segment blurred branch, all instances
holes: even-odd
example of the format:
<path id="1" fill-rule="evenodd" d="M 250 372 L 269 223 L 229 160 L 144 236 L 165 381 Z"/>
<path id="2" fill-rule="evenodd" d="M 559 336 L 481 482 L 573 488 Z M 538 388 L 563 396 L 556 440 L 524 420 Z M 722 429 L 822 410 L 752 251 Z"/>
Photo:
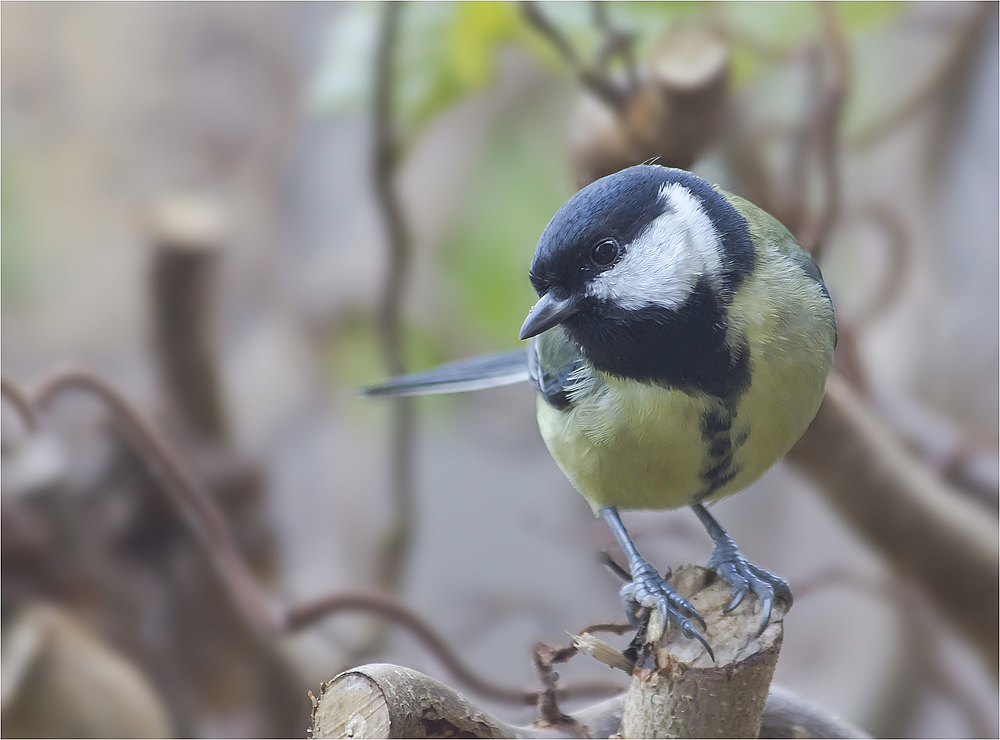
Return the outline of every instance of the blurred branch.
<path id="1" fill-rule="evenodd" d="M 864 151 L 875 146 L 914 117 L 941 93 L 949 88 L 952 81 L 963 70 L 967 58 L 975 49 L 974 40 L 995 6 L 994 2 L 977 2 L 967 20 L 957 32 L 951 46 L 938 66 L 926 79 L 903 103 L 860 131 L 847 138 L 845 145 L 853 151 Z"/>
<path id="2" fill-rule="evenodd" d="M 841 197 L 840 188 L 841 184 L 839 154 L 839 125 L 850 74 L 850 63 L 846 41 L 837 19 L 835 6 L 821 2 L 818 6 L 821 15 L 825 49 L 830 62 L 829 78 L 823 92 L 818 99 L 810 125 L 809 140 L 817 151 L 821 172 L 824 182 L 824 202 L 819 212 L 812 221 L 806 224 L 800 232 L 798 241 L 818 259 L 839 213 Z"/>
<path id="3" fill-rule="evenodd" d="M 402 2 L 385 2 L 375 61 L 375 84 L 373 117 L 374 141 L 372 168 L 378 206 L 386 232 L 389 257 L 385 279 L 377 311 L 377 328 L 387 371 L 391 376 L 403 373 L 402 346 L 402 305 L 411 255 L 410 237 L 395 186 L 398 157 L 398 147 L 393 130 L 393 76 L 394 52 L 397 42 L 400 15 L 404 6 Z M 379 566 L 378 583 L 392 592 L 399 587 L 409 545 L 412 539 L 413 508 L 413 406 L 410 398 L 393 399 L 390 448 L 390 484 L 394 502 L 393 520 L 385 537 Z M 374 642 L 380 642 L 378 634 Z"/>
<path id="4" fill-rule="evenodd" d="M 807 46 L 797 41 L 786 45 L 778 45 L 760 40 L 740 25 L 732 20 L 726 12 L 725 5 L 708 4 L 703 8 L 705 24 L 732 46 L 739 46 L 758 57 L 762 60 L 777 65 L 788 63 L 807 50 Z"/>
<path id="5" fill-rule="evenodd" d="M 826 397 L 812 425 L 787 456 L 790 461 L 809 471 L 833 505 L 900 572 L 920 584 L 943 613 L 975 647 L 994 673 L 997 669 L 998 637 L 996 626 L 1000 618 L 997 595 L 1000 572 L 996 523 L 986 511 L 932 477 L 847 383 L 834 372 L 828 381 Z"/>
<path id="6" fill-rule="evenodd" d="M 32 432 L 37 430 L 38 424 L 35 411 L 25 391 L 16 383 L 8 377 L 0 376 L 0 393 L 17 411 L 26 430 Z"/>
<path id="7" fill-rule="evenodd" d="M 633 92 L 638 89 L 640 82 L 634 53 L 635 33 L 619 30 L 611 22 L 607 11 L 609 3 L 599 0 L 592 0 L 591 4 L 595 24 L 602 34 L 602 38 L 596 54 L 595 63 L 603 76 L 608 74 L 610 60 L 617 55 L 623 60 L 629 92 Z"/>
<path id="8" fill-rule="evenodd" d="M 542 725 L 552 728 L 559 728 L 570 735 L 578 735 L 581 729 L 579 723 L 571 716 L 563 713 L 558 706 L 558 699 L 564 694 L 558 687 L 559 674 L 554 670 L 553 665 L 567 662 L 582 650 L 594 654 L 584 646 L 602 645 L 609 652 L 616 654 L 620 661 L 614 661 L 618 667 L 631 673 L 632 664 L 619 651 L 600 641 L 591 639 L 594 632 L 609 632 L 620 635 L 625 634 L 633 629 L 628 623 L 596 623 L 588 626 L 573 636 L 571 644 L 567 646 L 555 646 L 542 642 L 536 643 L 532 651 L 536 674 L 543 688 L 538 694 L 537 705 Z M 623 687 L 616 687 L 619 692 L 624 691 Z M 604 661 L 611 665 L 613 661 Z"/>
<path id="9" fill-rule="evenodd" d="M 912 266 L 913 252 L 911 239 L 903 220 L 896 211 L 886 204 L 874 203 L 855 216 L 859 220 L 868 221 L 877 226 L 884 236 L 889 255 L 882 282 L 873 293 L 868 303 L 851 321 L 851 327 L 856 333 L 861 333 L 882 316 L 897 301 Z"/>
<path id="10" fill-rule="evenodd" d="M 541 10 L 536 2 L 529 0 L 523 0 L 520 5 L 527 22 L 548 40 L 583 86 L 604 102 L 615 111 L 621 112 L 627 95 L 603 72 L 589 67 L 580 59 L 570 42 L 563 34 Z"/>
<path id="11" fill-rule="evenodd" d="M 910 641 L 903 649 L 915 659 L 915 671 L 937 689 L 956 707 L 968 724 L 969 737 L 995 737 L 997 733 L 997 719 L 995 709 L 976 699 L 974 691 L 970 690 L 962 673 L 955 670 L 945 654 L 941 634 L 944 627 L 925 599 L 910 586 L 896 578 L 874 578 L 847 568 L 831 567 L 793 584 L 793 590 L 798 601 L 830 587 L 847 587 L 877 599 L 891 603 L 909 626 Z"/>
<path id="12" fill-rule="evenodd" d="M 177 198 L 160 202 L 154 212 L 152 226 L 155 251 L 151 271 L 152 308 L 156 357 L 173 409 L 179 412 L 180 420 L 188 431 L 213 442 L 224 442 L 228 432 L 221 382 L 211 330 L 213 323 L 211 319 L 213 278 L 224 231 L 222 214 L 212 201 Z"/>
<path id="13" fill-rule="evenodd" d="M 995 437 L 964 428 L 915 400 L 882 392 L 873 395 L 872 402 L 882 417 L 892 425 L 935 474 L 955 485 L 957 489 L 988 508 L 995 516 L 1000 510 L 1000 476 L 997 469 L 997 453 Z"/>
<path id="14" fill-rule="evenodd" d="M 387 595 L 359 592 L 341 592 L 315 598 L 286 608 L 274 606 L 253 576 L 245 560 L 236 547 L 222 512 L 201 484 L 161 435 L 113 386 L 96 374 L 80 369 L 68 369 L 51 375 L 41 383 L 33 396 L 39 406 L 49 405 L 58 396 L 69 390 L 82 391 L 101 400 L 125 430 L 127 440 L 135 444 L 135 450 L 163 484 L 173 504 L 209 561 L 240 614 L 259 637 L 271 638 L 305 629 L 322 619 L 345 610 L 362 610 L 385 617 L 409 629 L 458 679 L 472 690 L 496 700 L 529 705 L 538 702 L 539 692 L 505 688 L 483 679 L 463 664 L 433 628 L 399 601 Z M 584 697 L 608 694 L 621 688 L 607 683 L 584 684 L 559 691 L 562 697 Z M 592 625 L 589 629 L 609 628 L 609 625 Z"/>
<path id="15" fill-rule="evenodd" d="M 501 687 L 483 678 L 469 669 L 431 626 L 398 601 L 390 597 L 376 594 L 352 593 L 339 593 L 315 599 L 292 607 L 287 613 L 286 622 L 287 629 L 295 631 L 306 627 L 337 612 L 348 610 L 364 610 L 384 616 L 396 623 L 406 627 L 440 660 L 456 679 L 478 694 L 500 701 L 518 704 L 531 705 L 539 702 L 540 692 Z M 612 683 L 583 684 L 560 691 L 560 697 L 605 696 L 624 689 Z M 606 625 L 592 625 L 581 632 L 598 629 Z"/>
<path id="16" fill-rule="evenodd" d="M 72 389 L 81 390 L 98 398 L 107 406 L 126 432 L 125 438 L 135 445 L 135 450 L 148 465 L 156 478 L 161 481 L 172 502 L 242 614 L 257 633 L 265 635 L 276 630 L 279 624 L 277 615 L 253 577 L 238 549 L 223 514 L 199 480 L 191 474 L 180 458 L 157 430 L 153 428 L 119 391 L 101 377 L 84 369 L 71 369 L 57 372 L 42 381 L 32 396 L 38 406 L 48 405 L 57 396 Z"/>
<path id="17" fill-rule="evenodd" d="M 807 87 L 808 100 L 806 104 L 807 113 L 802 121 L 787 133 L 791 149 L 790 163 L 780 191 L 779 214 L 782 222 L 794 233 L 802 231 L 806 220 L 807 206 L 806 198 L 810 159 L 817 142 L 816 128 L 819 120 L 817 113 L 820 109 L 820 101 L 823 95 L 824 56 L 821 43 L 815 41 L 803 47 L 801 55 L 809 76 L 809 83 Z M 762 130 L 758 135 L 763 139 L 774 129 L 773 125 Z M 756 156 L 760 159 L 765 155 L 762 149 Z"/>
<path id="18" fill-rule="evenodd" d="M 772 684 L 767 697 L 759 738 L 869 738 L 868 733 L 797 694 L 783 687 Z"/>

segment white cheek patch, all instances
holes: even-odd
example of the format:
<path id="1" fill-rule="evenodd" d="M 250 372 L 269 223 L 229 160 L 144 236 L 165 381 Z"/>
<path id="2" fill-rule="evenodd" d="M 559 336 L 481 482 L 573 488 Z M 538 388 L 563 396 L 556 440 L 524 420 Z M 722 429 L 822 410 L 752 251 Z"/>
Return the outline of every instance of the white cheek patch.
<path id="1" fill-rule="evenodd" d="M 676 182 L 661 187 L 660 198 L 666 201 L 667 209 L 629 244 L 624 245 L 625 255 L 615 266 L 597 276 L 587 287 L 588 294 L 597 298 L 610 301 L 627 310 L 635 310 L 651 306 L 677 309 L 687 300 L 701 277 L 717 282 L 722 269 L 720 236 L 698 200 L 685 188 Z"/>

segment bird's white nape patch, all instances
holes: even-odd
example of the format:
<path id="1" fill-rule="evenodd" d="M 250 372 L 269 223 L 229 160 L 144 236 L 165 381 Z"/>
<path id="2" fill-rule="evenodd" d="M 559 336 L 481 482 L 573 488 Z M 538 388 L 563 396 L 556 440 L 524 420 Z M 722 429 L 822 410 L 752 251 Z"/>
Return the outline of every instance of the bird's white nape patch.
<path id="1" fill-rule="evenodd" d="M 714 283 L 719 281 L 722 268 L 721 241 L 717 230 L 697 198 L 680 183 L 669 183 L 661 188 L 659 196 L 666 204 L 666 211 L 649 224 L 631 243 L 624 245 L 625 254 L 616 265 L 600 274 L 588 284 L 588 295 L 612 302 L 624 309 L 635 310 L 652 306 L 677 309 L 689 298 L 700 278 L 706 278 Z"/>

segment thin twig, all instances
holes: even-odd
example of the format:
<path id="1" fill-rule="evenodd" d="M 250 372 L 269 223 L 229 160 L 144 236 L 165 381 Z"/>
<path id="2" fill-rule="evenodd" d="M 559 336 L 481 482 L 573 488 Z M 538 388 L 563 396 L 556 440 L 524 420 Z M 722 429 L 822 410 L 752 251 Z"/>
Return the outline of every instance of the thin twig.
<path id="1" fill-rule="evenodd" d="M 824 91 L 817 102 L 812 125 L 813 142 L 818 152 L 819 162 L 824 183 L 824 203 L 814 220 L 803 228 L 799 235 L 799 242 L 818 259 L 839 213 L 841 197 L 840 189 L 841 177 L 839 157 L 839 125 L 850 74 L 850 63 L 847 44 L 836 16 L 836 9 L 829 3 L 819 3 L 819 11 L 821 15 L 825 47 L 831 63 L 830 76 Z"/>
<path id="2" fill-rule="evenodd" d="M 497 700 L 528 705 L 537 703 L 539 692 L 500 687 L 478 676 L 462 663 L 430 625 L 399 601 L 388 595 L 359 592 L 340 592 L 312 599 L 286 609 L 275 607 L 256 581 L 235 543 L 223 514 L 206 490 L 164 438 L 129 402 L 116 388 L 96 374 L 84 369 L 68 369 L 53 374 L 41 383 L 33 396 L 38 407 L 43 407 L 68 390 L 82 391 L 101 399 L 126 432 L 124 436 L 160 481 L 228 593 L 241 616 L 261 637 L 272 637 L 305 629 L 319 620 L 344 610 L 365 610 L 387 618 L 409 629 L 457 678 L 471 689 Z M 606 696 L 621 688 L 610 683 L 590 683 L 559 691 L 560 698 Z M 586 630 L 615 629 L 615 624 L 596 624 Z"/>
<path id="3" fill-rule="evenodd" d="M 950 87 L 949 83 L 964 67 L 965 61 L 975 48 L 974 40 L 995 4 L 990 2 L 978 2 L 968 20 L 956 34 L 951 46 L 938 66 L 912 94 L 897 107 L 847 139 L 846 146 L 855 151 L 865 151 L 878 144 L 913 118 L 939 95 Z"/>
<path id="4" fill-rule="evenodd" d="M 581 83 L 586 88 L 616 111 L 621 111 L 625 101 L 625 93 L 609 78 L 597 70 L 590 68 L 582 62 L 570 42 L 548 17 L 542 13 L 537 3 L 530 0 L 525 0 L 520 4 L 526 20 L 549 41 Z"/>
<path id="5" fill-rule="evenodd" d="M 576 720 L 561 711 L 558 705 L 558 699 L 566 696 L 568 692 L 560 691 L 558 687 L 559 674 L 552 668 L 556 664 L 566 663 L 580 651 L 576 639 L 597 632 L 608 632 L 621 635 L 634 629 L 628 623 L 594 623 L 580 630 L 568 646 L 556 646 L 542 642 L 536 643 L 532 651 L 536 674 L 543 687 L 537 698 L 537 705 L 541 719 L 545 725 L 562 727 L 570 731 L 577 726 Z"/>
<path id="6" fill-rule="evenodd" d="M 870 301 L 855 317 L 851 322 L 851 328 L 859 334 L 869 327 L 889 309 L 894 305 L 899 296 L 912 265 L 913 255 L 912 240 L 902 219 L 889 205 L 877 203 L 870 206 L 857 215 L 857 219 L 871 222 L 883 233 L 889 256 L 884 278 L 872 295 Z"/>
<path id="7" fill-rule="evenodd" d="M 30 432 L 37 432 L 38 426 L 36 414 L 27 394 L 16 382 L 5 376 L 0 376 L 0 394 L 9 401 L 18 412 L 26 430 Z"/>
<path id="8" fill-rule="evenodd" d="M 377 594 L 349 593 L 336 593 L 294 606 L 287 613 L 285 624 L 290 631 L 297 631 L 340 611 L 363 610 L 389 618 L 395 623 L 406 627 L 439 659 L 455 678 L 477 693 L 500 701 L 529 705 L 535 703 L 538 693 L 499 686 L 479 676 L 469 669 L 431 626 L 394 598 Z"/>
<path id="9" fill-rule="evenodd" d="M 391 376 L 403 373 L 402 344 L 402 305 L 411 257 L 410 236 L 395 185 L 399 151 L 393 127 L 394 52 L 397 43 L 402 3 L 388 1 L 385 5 L 375 60 L 375 83 L 373 116 L 374 142 L 372 166 L 377 201 L 386 232 L 389 255 L 387 270 L 377 311 L 377 328 L 387 371 Z M 390 483 L 394 506 L 393 520 L 385 537 L 378 577 L 381 586 L 391 592 L 398 589 L 412 536 L 413 508 L 413 407 L 410 398 L 393 399 L 390 440 Z"/>
<path id="10" fill-rule="evenodd" d="M 576 653 L 576 649 L 571 646 L 569 651 L 540 642 L 535 645 L 532 652 L 536 674 L 543 688 L 538 697 L 537 706 L 542 723 L 547 726 L 560 726 L 575 725 L 575 720 L 559 709 L 557 696 L 559 675 L 553 668 L 553 664 L 565 662 Z"/>
<path id="11" fill-rule="evenodd" d="M 816 147 L 817 139 L 816 127 L 819 123 L 824 67 L 824 56 L 820 43 L 812 42 L 804 47 L 802 56 L 810 82 L 807 93 L 806 110 L 810 111 L 789 135 L 791 151 L 790 162 L 783 184 L 781 221 L 794 233 L 803 228 L 807 210 L 806 198 L 810 156 Z"/>
<path id="12" fill-rule="evenodd" d="M 596 66 L 602 75 L 607 76 L 611 58 L 616 55 L 621 58 L 625 68 L 628 92 L 634 92 L 638 89 L 640 82 L 634 51 L 635 34 L 616 28 L 610 21 L 607 10 L 609 4 L 601 0 L 592 0 L 592 6 L 595 24 L 602 34 L 602 39 L 596 55 Z"/>
<path id="13" fill-rule="evenodd" d="M 180 458 L 157 430 L 145 420 L 117 389 L 98 375 L 85 369 L 71 368 L 53 373 L 40 384 L 32 396 L 39 407 L 47 406 L 58 394 L 73 389 L 82 390 L 101 399 L 126 430 L 125 436 L 160 481 L 183 519 L 243 615 L 258 634 L 269 634 L 280 630 L 280 620 L 253 577 L 237 547 L 224 516 L 200 481 L 189 471 Z"/>
<path id="14" fill-rule="evenodd" d="M 614 560 L 612 556 L 606 551 L 602 551 L 600 561 L 615 575 L 625 582 L 630 582 L 632 579 L 631 575 L 628 570 L 624 568 Z"/>

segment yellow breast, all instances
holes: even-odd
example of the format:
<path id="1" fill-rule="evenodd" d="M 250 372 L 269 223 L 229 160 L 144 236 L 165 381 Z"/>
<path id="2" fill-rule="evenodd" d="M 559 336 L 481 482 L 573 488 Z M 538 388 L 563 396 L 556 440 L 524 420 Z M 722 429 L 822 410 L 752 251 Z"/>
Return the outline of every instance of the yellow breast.
<path id="1" fill-rule="evenodd" d="M 536 415 L 543 440 L 565 475 L 596 510 L 610 505 L 625 509 L 672 509 L 729 495 L 749 486 L 790 449 L 814 417 L 821 402 L 833 352 L 833 332 L 818 290 L 803 284 L 801 296 L 787 296 L 789 282 L 775 269 L 760 270 L 745 290 L 761 299 L 741 303 L 741 321 L 732 328 L 746 337 L 750 348 L 751 384 L 734 405 L 727 407 L 714 397 L 611 377 L 593 370 L 570 395 L 574 403 L 569 410 L 556 410 L 540 398 Z M 787 291 L 780 302 L 767 299 L 779 290 Z"/>

